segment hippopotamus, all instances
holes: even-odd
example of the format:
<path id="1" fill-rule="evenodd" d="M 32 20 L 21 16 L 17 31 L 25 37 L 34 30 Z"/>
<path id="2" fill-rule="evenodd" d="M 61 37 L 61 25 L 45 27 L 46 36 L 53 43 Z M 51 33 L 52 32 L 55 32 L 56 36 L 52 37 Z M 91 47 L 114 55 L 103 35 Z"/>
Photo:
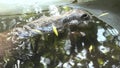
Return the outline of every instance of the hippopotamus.
<path id="1" fill-rule="evenodd" d="M 56 28 L 58 32 L 62 31 L 62 29 L 69 28 L 74 25 L 75 27 L 75 25 L 79 27 L 83 27 L 87 25 L 88 25 L 89 21 L 90 23 L 91 17 L 88 13 L 78 9 L 73 9 L 75 10 L 71 10 L 59 16 L 49 16 L 51 17 L 44 16 L 40 18 L 25 25 L 21 28 L 22 27 L 18 27 L 14 29 L 12 33 L 15 34 L 15 32 L 18 37 L 19 35 L 19 38 L 25 38 L 33 36 L 40 33 L 41 32 L 44 33 L 49 33 L 53 32 L 53 30 L 52 26 L 53 24 Z M 72 30 L 74 29 L 69 29 Z M 39 30 L 40 32 L 38 32 Z"/>
<path id="2" fill-rule="evenodd" d="M 88 26 L 88 25 L 90 22 L 92 18 L 90 14 L 87 12 L 83 11 L 79 9 L 73 9 L 75 10 L 71 10 L 62 14 L 58 16 L 43 16 L 38 19 L 26 24 L 21 27 L 17 27 L 6 32 L 0 33 L 0 37 L 1 41 L 0 42 L 0 46 L 1 46 L 5 45 L 7 50 L 8 49 L 10 49 L 11 50 L 14 45 L 20 45 L 21 47 L 21 40 L 25 42 L 23 39 L 30 39 L 28 38 L 33 37 L 37 35 L 49 34 L 54 33 L 53 28 L 53 24 L 56 27 L 58 34 L 64 30 L 65 28 L 68 32 L 68 36 L 70 33 L 70 37 L 72 32 L 73 35 L 74 31 L 77 31 L 82 28 L 86 26 Z M 0 52 L 4 52 L 2 48 L 0 51 Z M 7 47 L 8 45 L 8 48 Z"/>
<path id="3" fill-rule="evenodd" d="M 38 19 L 21 26 L 17 27 L 14 28 L 6 32 L 0 33 L 0 47 L 5 47 L 4 49 L 0 49 L 0 55 L 2 56 L 5 52 L 7 49 L 7 52 L 11 53 L 10 51 L 18 52 L 17 57 L 17 59 L 21 59 L 23 55 L 24 56 L 29 55 L 33 56 L 30 58 L 34 59 L 35 57 L 40 59 L 41 53 L 39 52 L 39 48 L 46 46 L 46 45 L 53 45 L 54 41 L 55 43 L 55 38 L 59 39 L 64 38 L 65 38 L 67 34 L 67 36 L 71 42 L 71 49 L 70 47 L 71 54 L 75 52 L 75 47 L 80 48 L 83 42 L 88 45 L 92 43 L 93 41 L 91 43 L 91 39 L 94 39 L 94 37 L 96 38 L 96 35 L 94 36 L 91 35 L 92 34 L 96 33 L 96 30 L 91 30 L 94 29 L 94 26 L 92 26 L 92 15 L 85 11 L 78 9 L 72 9 L 72 10 L 65 12 L 61 13 L 61 15 L 55 16 L 43 16 Z M 55 34 L 53 27 L 55 27 L 58 33 L 58 36 L 56 35 Z M 47 40 L 42 38 L 45 38 L 43 37 L 48 38 L 47 41 L 45 41 Z M 27 59 L 23 58 L 22 61 Z M 25 52 L 23 51 L 28 50 Z M 50 46 L 48 46 L 49 49 Z M 41 50 L 45 51 L 42 49 L 41 49 Z M 90 39 L 87 38 L 89 37 Z M 47 34 L 47 37 L 46 36 Z"/>

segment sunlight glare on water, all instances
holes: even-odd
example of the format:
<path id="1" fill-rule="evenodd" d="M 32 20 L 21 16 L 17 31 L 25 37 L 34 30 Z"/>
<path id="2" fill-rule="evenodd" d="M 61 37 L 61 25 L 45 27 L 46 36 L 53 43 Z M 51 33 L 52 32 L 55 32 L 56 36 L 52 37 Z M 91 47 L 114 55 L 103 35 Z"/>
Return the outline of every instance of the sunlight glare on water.
<path id="1" fill-rule="evenodd" d="M 100 41 L 105 41 L 106 39 L 103 35 L 103 33 L 106 31 L 103 29 L 98 29 L 98 31 L 97 36 L 98 34 L 97 40 Z"/>

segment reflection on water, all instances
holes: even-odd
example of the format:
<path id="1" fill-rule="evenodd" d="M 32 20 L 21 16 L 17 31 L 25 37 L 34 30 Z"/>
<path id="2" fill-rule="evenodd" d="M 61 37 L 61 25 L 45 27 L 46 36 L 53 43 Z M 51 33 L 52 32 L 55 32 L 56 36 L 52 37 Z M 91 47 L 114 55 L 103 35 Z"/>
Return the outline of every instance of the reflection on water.
<path id="1" fill-rule="evenodd" d="M 9 60 L 4 62 L 4 67 L 7 68 L 56 68 L 54 67 L 59 68 L 119 68 L 120 62 L 120 37 L 118 31 L 102 21 L 94 17 L 91 23 L 86 27 L 80 28 L 79 31 L 75 32 L 71 35 L 68 36 L 68 32 L 67 34 L 64 30 L 62 34 L 61 32 L 57 38 L 54 34 L 45 34 L 44 36 L 45 40 L 41 40 L 39 35 L 32 38 L 29 39 L 30 42 L 24 45 L 23 47 L 19 47 L 16 51 L 13 56 L 9 58 Z M 40 14 L 36 14 L 29 16 L 25 16 L 7 17 L 1 17 L 0 29 L 2 33 L 3 29 L 4 30 L 12 28 L 15 26 L 20 26 L 15 24 L 17 24 L 17 23 L 21 25 L 21 23 L 26 23 L 32 20 L 39 18 L 42 15 Z M 44 14 L 49 14 L 48 11 L 43 11 L 46 13 Z M 80 32 L 79 36 L 78 33 L 78 32 Z M 12 23 L 9 23 L 10 22 Z M 85 36 L 82 36 L 83 35 Z"/>
<path id="2" fill-rule="evenodd" d="M 31 13 L 29 14 L 18 15 L 4 16 L 0 16 L 0 32 L 7 31 L 5 30 L 10 30 L 10 29 L 18 26 L 22 26 L 22 25 L 32 21 L 36 19 L 41 18 L 39 17 L 43 14 L 41 13 L 37 14 Z"/>

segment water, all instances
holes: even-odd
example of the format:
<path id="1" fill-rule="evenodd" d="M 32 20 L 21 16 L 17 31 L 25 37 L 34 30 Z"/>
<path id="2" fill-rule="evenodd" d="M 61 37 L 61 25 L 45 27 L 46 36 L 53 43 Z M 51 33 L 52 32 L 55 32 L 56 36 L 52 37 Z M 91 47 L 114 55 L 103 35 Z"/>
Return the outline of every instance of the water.
<path id="1" fill-rule="evenodd" d="M 56 5 L 68 3 L 72 0 L 13 0 L 15 1 L 7 0 L 8 1 L 4 0 L 0 0 L 0 8 L 1 12 L 0 10 L 0 15 L 6 15 L 21 14 L 28 13 L 35 12 L 33 13 L 37 12 L 41 12 L 41 10 L 47 8 L 48 6 L 53 4 Z"/>
<path id="2" fill-rule="evenodd" d="M 28 22 L 33 21 L 33 20 L 38 18 L 41 17 L 36 14 L 32 13 L 30 14 L 16 15 L 4 16 L 0 16 L 0 32 L 7 31 L 5 30 L 10 30 L 12 28 L 16 27 L 17 25 L 24 24 Z M 35 15 L 37 16 L 34 16 Z"/>
<path id="3" fill-rule="evenodd" d="M 26 40 L 30 42 L 25 46 L 19 47 L 13 55 L 8 58 L 5 57 L 4 60 L 1 60 L 1 64 L 6 68 L 56 68 L 54 67 L 59 68 L 111 68 L 120 67 L 120 37 L 118 31 L 114 28 L 102 21 L 95 17 L 93 17 L 92 23 L 85 27 L 80 30 L 81 35 L 83 35 L 83 37 L 79 36 L 76 31 L 75 34 L 73 34 L 74 37 L 69 36 L 67 31 L 66 30 L 61 33 L 60 33 L 58 37 L 52 33 L 50 34 L 45 34 L 44 36 L 44 40 L 41 40 L 40 37 L 42 36 L 37 36 L 33 37 L 28 40 Z M 5 31 L 10 30 L 13 28 L 24 25 L 24 24 L 36 19 L 37 19 L 43 15 L 49 15 L 49 11 L 46 10 L 41 13 L 35 14 L 34 13 L 21 15 L 11 16 L 1 16 L 1 25 L 0 27 L 1 33 Z M 12 23 L 7 23 L 10 22 Z"/>

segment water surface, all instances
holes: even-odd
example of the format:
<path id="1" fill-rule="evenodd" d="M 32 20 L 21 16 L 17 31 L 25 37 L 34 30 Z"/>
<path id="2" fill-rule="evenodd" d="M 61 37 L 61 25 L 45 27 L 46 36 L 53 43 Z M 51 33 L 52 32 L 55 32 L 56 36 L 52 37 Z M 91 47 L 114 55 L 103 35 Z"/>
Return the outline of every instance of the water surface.
<path id="1" fill-rule="evenodd" d="M 45 34 L 44 37 L 45 40 L 41 40 L 40 37 L 42 36 L 37 36 L 30 38 L 29 43 L 24 46 L 21 47 L 21 46 L 15 51 L 17 52 L 12 54 L 14 55 L 8 58 L 5 58 L 2 62 L 5 68 L 56 68 L 54 67 L 59 68 L 113 68 L 117 67 L 119 68 L 120 62 L 120 37 L 118 31 L 114 28 L 102 21 L 95 17 L 94 16 L 92 22 L 88 27 L 84 27 L 84 28 L 80 30 L 85 33 L 85 37 L 82 37 L 76 34 L 73 38 L 73 40 L 71 40 L 69 36 L 68 37 L 68 32 L 64 31 L 57 37 L 55 34 Z M 0 28 L 2 34 L 3 31 L 11 30 L 13 28 L 24 25 L 24 24 L 36 19 L 43 15 L 49 15 L 48 9 L 42 12 L 44 13 L 42 13 L 34 14 L 34 13 L 22 15 L 10 16 L 1 16 L 0 18 L 1 24 Z M 75 43 L 72 45 L 71 46 L 71 42 L 74 42 L 75 39 Z M 12 23 L 9 23 L 10 22 Z"/>

